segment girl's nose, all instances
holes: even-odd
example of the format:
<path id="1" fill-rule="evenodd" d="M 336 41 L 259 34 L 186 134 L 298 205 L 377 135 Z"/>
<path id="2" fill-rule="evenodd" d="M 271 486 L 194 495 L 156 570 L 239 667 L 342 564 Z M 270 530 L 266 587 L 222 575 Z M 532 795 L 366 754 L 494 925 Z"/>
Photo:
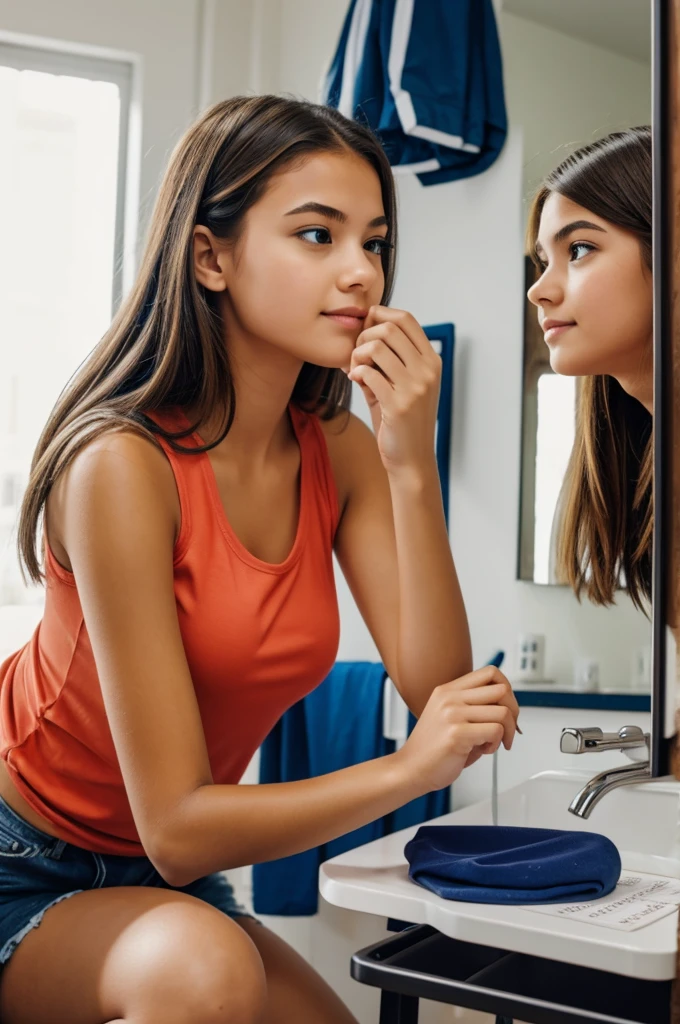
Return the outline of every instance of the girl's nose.
<path id="1" fill-rule="evenodd" d="M 548 268 L 546 268 L 541 275 L 528 290 L 527 297 L 532 304 L 540 306 L 546 303 L 557 305 L 563 297 L 563 288 L 556 273 Z"/>
<path id="2" fill-rule="evenodd" d="M 538 296 L 539 292 L 540 277 L 530 286 L 527 293 L 527 297 L 530 302 L 537 306 L 541 303 Z"/>
<path id="3" fill-rule="evenodd" d="M 382 274 L 382 265 L 376 257 L 370 255 L 363 247 L 358 250 L 349 251 L 340 270 L 338 283 L 342 290 L 346 290 L 358 286 L 365 290 L 371 289 Z"/>

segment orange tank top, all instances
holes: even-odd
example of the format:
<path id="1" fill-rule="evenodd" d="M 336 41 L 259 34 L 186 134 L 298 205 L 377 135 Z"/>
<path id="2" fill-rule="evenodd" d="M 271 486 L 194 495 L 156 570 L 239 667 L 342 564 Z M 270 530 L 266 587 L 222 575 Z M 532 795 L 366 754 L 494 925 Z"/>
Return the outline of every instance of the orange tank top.
<path id="1" fill-rule="evenodd" d="M 237 784 L 254 753 L 283 712 L 319 684 L 332 668 L 339 642 L 339 617 L 332 559 L 333 542 L 338 520 L 337 495 L 325 439 L 318 419 L 290 405 L 289 411 L 301 453 L 299 519 L 294 545 L 283 563 L 271 564 L 257 559 L 242 545 L 227 521 L 208 454 L 178 454 L 159 437 L 175 476 L 181 509 L 181 527 L 174 551 L 174 588 L 180 629 L 202 720 L 214 783 Z M 85 849 L 104 854 L 143 855 L 115 751 L 74 576 L 58 564 L 45 541 L 46 594 L 43 618 L 28 643 L 0 665 L 0 753 L 18 790 L 32 808 L 51 822 L 62 838 Z M 182 411 L 151 415 L 163 427 L 176 431 L 189 425 Z M 202 444 L 194 435 L 178 442 L 187 448 Z"/>

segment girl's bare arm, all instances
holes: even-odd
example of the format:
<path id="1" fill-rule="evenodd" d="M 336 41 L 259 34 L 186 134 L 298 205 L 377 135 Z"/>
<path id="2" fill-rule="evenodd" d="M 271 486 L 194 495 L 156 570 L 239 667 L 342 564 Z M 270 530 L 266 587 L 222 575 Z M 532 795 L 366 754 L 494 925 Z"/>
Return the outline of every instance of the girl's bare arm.
<path id="1" fill-rule="evenodd" d="M 95 661 L 111 731 L 136 826 L 146 853 L 169 884 L 180 886 L 213 871 L 288 855 L 313 847 L 382 816 L 417 795 L 448 784 L 458 775 L 473 749 L 486 751 L 513 742 L 516 709 L 507 683 L 500 674 L 474 673 L 465 680 L 438 687 L 407 745 L 395 754 L 303 782 L 251 786 L 215 784 L 211 774 L 202 722 L 179 628 L 173 585 L 173 548 L 179 510 L 172 474 L 164 455 L 145 439 L 121 431 L 92 442 L 76 458 L 56 487 L 53 520 L 72 566 Z"/>

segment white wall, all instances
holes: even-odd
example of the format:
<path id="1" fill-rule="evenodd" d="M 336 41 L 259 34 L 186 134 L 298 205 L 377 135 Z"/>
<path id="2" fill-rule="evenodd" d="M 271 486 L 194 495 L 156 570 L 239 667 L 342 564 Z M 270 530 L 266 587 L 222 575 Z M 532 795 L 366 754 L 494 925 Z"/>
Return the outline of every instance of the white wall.
<path id="1" fill-rule="evenodd" d="M 651 67 L 550 29 L 503 10 L 498 21 L 503 52 L 506 99 L 511 120 L 522 125 L 524 132 L 524 171 L 526 188 L 533 191 L 546 173 L 566 156 L 570 150 L 623 127 L 651 123 Z"/>

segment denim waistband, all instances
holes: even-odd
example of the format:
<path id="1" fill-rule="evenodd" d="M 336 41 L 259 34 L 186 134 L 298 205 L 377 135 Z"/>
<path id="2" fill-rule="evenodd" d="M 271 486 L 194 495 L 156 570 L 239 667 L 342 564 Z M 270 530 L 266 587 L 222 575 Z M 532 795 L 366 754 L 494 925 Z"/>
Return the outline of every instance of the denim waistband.
<path id="1" fill-rule="evenodd" d="M 66 841 L 41 830 L 21 817 L 0 795 L 0 821 L 4 821 L 13 834 L 17 835 L 28 843 L 39 846 L 46 855 L 59 857 L 65 848 L 69 845 Z"/>

